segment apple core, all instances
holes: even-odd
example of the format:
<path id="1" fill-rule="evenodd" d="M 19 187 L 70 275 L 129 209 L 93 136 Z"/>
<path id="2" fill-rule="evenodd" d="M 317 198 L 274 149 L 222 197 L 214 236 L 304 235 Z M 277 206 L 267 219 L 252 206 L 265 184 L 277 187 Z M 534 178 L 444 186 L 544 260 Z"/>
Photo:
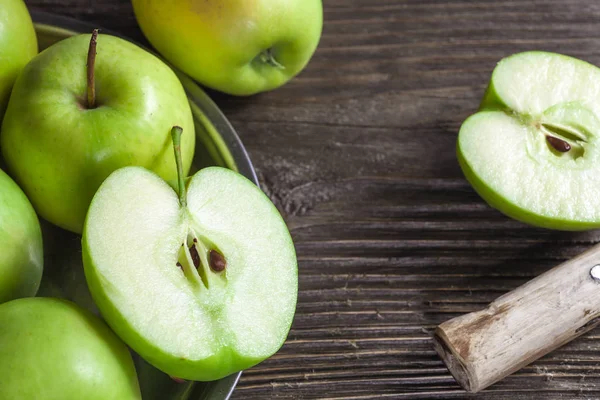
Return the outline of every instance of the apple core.
<path id="1" fill-rule="evenodd" d="M 196 234 L 196 230 L 201 229 L 197 226 L 194 230 L 192 217 L 190 226 L 185 243 L 182 243 L 176 266 L 179 267 L 194 286 L 208 289 L 215 284 L 221 283 L 223 287 L 223 282 L 212 276 L 216 273 L 222 272 L 225 268 L 226 264 L 226 260 L 222 253 L 215 249 L 211 241 Z M 181 144 L 182 128 L 178 126 L 173 126 L 171 133 L 178 176 L 178 190 L 180 206 L 183 208 L 187 207 L 187 193 L 182 165 Z M 220 278 L 225 280 L 225 275 Z"/>

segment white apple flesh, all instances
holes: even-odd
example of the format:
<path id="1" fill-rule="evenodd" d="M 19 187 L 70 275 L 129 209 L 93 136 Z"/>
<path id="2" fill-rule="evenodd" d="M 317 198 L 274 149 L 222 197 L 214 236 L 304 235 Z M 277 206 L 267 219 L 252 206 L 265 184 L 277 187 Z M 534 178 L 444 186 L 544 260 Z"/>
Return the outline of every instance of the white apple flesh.
<path id="1" fill-rule="evenodd" d="M 297 266 L 294 247 L 286 225 L 275 207 L 259 189 L 244 177 L 230 170 L 214 167 L 201 170 L 191 178 L 186 196 L 180 201 L 175 191 L 156 175 L 140 167 L 126 167 L 115 172 L 104 182 L 92 201 L 85 224 L 83 242 L 85 273 L 92 295 L 105 319 L 124 341 L 149 362 L 167 374 L 184 379 L 206 381 L 218 379 L 256 364 L 276 352 L 286 339 L 294 315 L 297 296 Z M 212 250 L 227 264 L 223 271 L 210 260 Z"/>
<path id="2" fill-rule="evenodd" d="M 492 205 L 509 216 L 534 225 L 563 230 L 576 230 L 600 227 L 600 152 L 598 140 L 600 127 L 600 69 L 583 61 L 553 53 L 530 52 L 513 55 L 501 61 L 495 69 L 480 112 L 467 119 L 461 128 L 458 141 L 458 158 L 466 176 L 480 195 Z"/>

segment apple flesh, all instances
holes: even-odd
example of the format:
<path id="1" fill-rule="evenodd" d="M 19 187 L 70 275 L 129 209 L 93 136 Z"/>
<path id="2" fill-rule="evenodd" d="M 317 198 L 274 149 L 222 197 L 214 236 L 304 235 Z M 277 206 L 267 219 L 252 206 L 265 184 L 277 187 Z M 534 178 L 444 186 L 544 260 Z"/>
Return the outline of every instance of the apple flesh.
<path id="1" fill-rule="evenodd" d="M 167 60 L 199 82 L 214 89 L 235 95 L 249 95 L 279 87 L 296 75 L 305 67 L 316 49 L 321 35 L 323 17 L 322 0 L 259 0 L 250 2 L 245 0 L 213 1 L 179 0 L 167 2 L 160 0 L 133 0 L 134 11 L 142 30 L 149 41 Z"/>
<path id="2" fill-rule="evenodd" d="M 60 41 L 42 52 L 25 67 L 15 84 L 3 123 L 0 139 L 2 154 L 12 174 L 28 196 L 37 212 L 52 223 L 76 233 L 81 233 L 89 204 L 98 187 L 111 172 L 124 166 L 137 165 L 150 169 L 165 179 L 176 179 L 170 136 L 171 127 L 179 123 L 188 133 L 184 138 L 183 166 L 185 171 L 189 170 L 193 157 L 195 142 L 193 119 L 184 89 L 173 71 L 155 56 L 127 41 L 108 35 L 99 35 L 94 69 L 96 104 L 90 108 L 87 99 L 88 85 L 86 64 L 91 35 L 79 35 Z"/>
<path id="3" fill-rule="evenodd" d="M 22 0 L 0 0 L 0 111 L 0 122 L 5 111 L 13 85 L 18 75 L 22 69 L 37 53 L 37 38 L 31 18 L 25 4 Z"/>
<path id="4" fill-rule="evenodd" d="M 41 230 L 37 216 L 27 197 L 10 177 L 0 170 L 0 303 L 18 298 L 35 296 L 40 285 L 43 268 L 43 251 Z"/>
<path id="5" fill-rule="evenodd" d="M 111 399 L 128 400 L 141 399 L 135 368 L 129 350 L 99 318 L 68 301 L 48 298 L 29 298 L 16 300 L 0 305 L 0 375 L 2 379 L 0 386 L 0 399 L 73 400 L 102 400 Z"/>
<path id="6" fill-rule="evenodd" d="M 151 364 L 169 375 L 184 379 L 202 381 L 216 380 L 254 365 L 275 353 L 286 339 L 294 315 L 297 296 L 297 266 L 294 247 L 286 225 L 275 207 L 261 191 L 247 179 L 232 171 L 217 167 L 202 169 L 191 178 L 186 195 L 179 198 L 173 188 L 155 174 L 138 167 L 126 167 L 115 172 L 104 182 L 93 199 L 86 221 L 83 239 L 83 257 L 86 277 L 90 291 L 104 318 L 126 343 Z"/>
<path id="7" fill-rule="evenodd" d="M 466 177 L 480 195 L 491 205 L 511 217 L 533 225 L 560 230 L 580 230 L 600 227 L 600 121 L 598 117 L 600 113 L 600 69 L 583 61 L 557 54 L 541 52 L 527 52 L 517 54 L 502 60 L 495 69 L 479 112 L 466 120 L 460 130 L 457 147 L 458 159 Z"/>

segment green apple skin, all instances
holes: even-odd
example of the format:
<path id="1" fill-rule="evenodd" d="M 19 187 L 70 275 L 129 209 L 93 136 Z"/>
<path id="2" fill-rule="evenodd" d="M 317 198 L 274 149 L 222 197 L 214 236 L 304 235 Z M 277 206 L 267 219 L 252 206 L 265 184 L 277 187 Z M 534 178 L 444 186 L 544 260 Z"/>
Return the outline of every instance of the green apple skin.
<path id="1" fill-rule="evenodd" d="M 38 218 L 28 199 L 22 191 L 10 177 L 0 170 L 0 303 L 22 297 L 31 297 L 36 295 L 41 281 L 43 269 L 43 255 L 42 236 Z"/>
<path id="2" fill-rule="evenodd" d="M 102 400 L 111 399 L 128 400 L 141 399 L 135 368 L 129 350 L 104 322 L 89 312 L 66 300 L 40 297 L 14 300 L 0 306 L 0 372 L 2 379 L 0 399 L 73 400 Z"/>
<path id="3" fill-rule="evenodd" d="M 197 381 L 210 381 L 219 379 L 255 365 L 275 353 L 283 344 L 289 331 L 295 311 L 298 287 L 296 258 L 292 240 L 283 220 L 275 207 L 258 187 L 237 173 L 220 167 L 211 167 L 200 170 L 189 181 L 187 207 L 181 207 L 176 193 L 169 185 L 154 174 L 139 167 L 127 167 L 113 173 L 102 185 L 93 200 L 86 221 L 82 243 L 85 274 L 91 294 L 106 321 L 121 338 L 150 364 L 171 376 Z M 182 243 L 189 240 L 190 227 L 199 233 L 199 240 L 219 249 L 227 259 L 227 269 L 221 274 L 213 273 L 203 261 L 198 270 L 183 265 L 184 272 L 176 266 Z"/>
<path id="4" fill-rule="evenodd" d="M 5 111 L 13 85 L 18 75 L 25 65 L 36 55 L 38 50 L 36 33 L 30 16 L 25 4 L 22 0 L 0 0 L 0 117 L 0 122 Z"/>
<path id="5" fill-rule="evenodd" d="M 23 70 L 15 84 L 3 123 L 0 141 L 2 152 L 10 171 L 29 198 L 38 213 L 53 224 L 76 233 L 81 233 L 89 204 L 95 192 L 105 178 L 118 168 L 131 165 L 145 166 L 165 179 L 176 179 L 170 135 L 171 126 L 178 125 L 185 130 L 183 159 L 184 171 L 188 172 L 193 158 L 195 142 L 193 118 L 184 89 L 172 70 L 152 54 L 120 38 L 101 34 L 98 38 L 95 72 L 97 108 L 87 109 L 86 64 L 90 35 L 75 36 L 59 42 L 40 53 Z"/>
<path id="6" fill-rule="evenodd" d="M 465 176 L 476 191 L 490 205 L 511 218 L 536 226 L 551 229 L 571 231 L 594 229 L 600 227 L 600 126 L 600 105 L 596 89 L 600 84 L 600 69 L 584 61 L 554 53 L 532 51 L 513 55 L 502 60 L 495 69 L 478 112 L 467 119 L 462 125 L 457 142 L 457 158 Z M 553 151 L 545 141 L 544 135 L 537 132 L 539 125 L 547 122 L 565 128 L 586 139 L 572 141 L 572 134 L 565 137 L 571 144 L 582 146 L 581 156 L 569 158 L 569 153 L 563 154 Z M 514 176 L 510 181 L 522 186 L 515 190 L 506 189 L 512 184 L 502 184 L 495 178 L 505 176 L 510 173 Z M 520 166 L 511 155 L 523 151 L 530 160 Z M 534 184 L 529 186 L 520 183 L 523 175 L 529 175 L 529 169 L 536 169 L 527 179 Z M 548 121 L 547 115 L 558 115 L 553 110 L 568 110 L 560 114 L 560 119 Z M 524 137 L 507 135 L 515 129 L 522 129 Z M 491 140 L 497 140 L 493 149 L 482 145 Z M 546 77 L 541 80 L 536 75 Z"/>
<path id="7" fill-rule="evenodd" d="M 160 0 L 132 0 L 133 6 L 138 21 L 147 39 L 167 60 L 199 82 L 211 88 L 233 95 L 250 95 L 280 87 L 296 75 L 306 66 L 317 47 L 322 30 L 323 13 L 321 0 L 209 0 L 178 0 L 167 2 Z M 279 66 L 265 62 L 262 55 L 269 50 Z"/>

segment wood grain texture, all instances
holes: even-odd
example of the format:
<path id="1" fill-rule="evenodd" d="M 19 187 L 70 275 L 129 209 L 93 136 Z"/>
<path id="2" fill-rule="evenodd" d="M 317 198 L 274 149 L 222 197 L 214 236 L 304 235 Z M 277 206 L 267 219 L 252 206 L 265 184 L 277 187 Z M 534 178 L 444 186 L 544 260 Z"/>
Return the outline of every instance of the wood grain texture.
<path id="1" fill-rule="evenodd" d="M 484 309 L 457 317 L 443 323 L 436 328 L 434 336 L 435 348 L 458 383 L 469 392 L 479 392 L 554 350 L 596 327 L 600 322 L 600 276 L 600 246 L 594 246 L 582 254 L 538 276 L 512 291 L 501 296 Z"/>
<path id="2" fill-rule="evenodd" d="M 286 345 L 276 356 L 244 374 L 234 399 L 294 398 L 363 399 L 595 399 L 600 398 L 600 334 L 593 331 L 477 395 L 468 395 L 458 387 L 432 348 L 431 332 L 436 325 L 458 315 L 480 309 L 495 298 L 599 242 L 600 232 L 562 233 L 531 228 L 510 220 L 486 206 L 463 179 L 454 155 L 455 138 L 462 120 L 475 111 L 495 63 L 502 57 L 518 51 L 537 49 L 562 52 L 600 65 L 600 3 L 594 0 L 485 0 L 324 0 L 325 26 L 320 48 L 306 71 L 283 89 L 249 98 L 237 98 L 211 93 L 241 135 L 252 157 L 264 189 L 283 212 L 296 242 L 300 265 L 300 295 L 297 316 Z M 30 7 L 88 20 L 141 40 L 128 0 L 26 0 Z"/>

